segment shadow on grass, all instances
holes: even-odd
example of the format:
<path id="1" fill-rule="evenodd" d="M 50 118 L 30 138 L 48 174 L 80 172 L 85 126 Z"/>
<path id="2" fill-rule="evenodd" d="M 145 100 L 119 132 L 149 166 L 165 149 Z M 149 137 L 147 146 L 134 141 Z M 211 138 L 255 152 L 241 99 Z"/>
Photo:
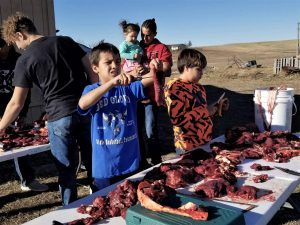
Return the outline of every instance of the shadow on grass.
<path id="1" fill-rule="evenodd" d="M 7 204 L 10 202 L 14 202 L 20 199 L 30 198 L 38 195 L 45 194 L 45 193 L 48 194 L 52 192 L 56 192 L 59 191 L 58 187 L 58 183 L 54 182 L 50 182 L 52 183 L 47 183 L 49 189 L 48 190 L 43 192 L 27 191 L 22 191 L 20 187 L 19 192 L 10 193 L 10 194 L 4 196 L 0 196 L 0 202 L 3 203 Z M 3 208 L 3 205 L 0 205 L 0 210 L 2 206 Z"/>
<path id="2" fill-rule="evenodd" d="M 22 208 L 17 208 L 13 210 L 8 211 L 1 213 L 0 212 L 0 217 L 4 217 L 8 218 L 16 216 L 20 214 L 30 213 L 31 212 L 36 211 L 40 211 L 44 209 L 53 209 L 53 207 L 57 207 L 61 206 L 61 202 L 59 201 L 51 203 L 49 203 L 39 204 L 35 206 L 31 206 L 27 207 L 25 206 Z"/>

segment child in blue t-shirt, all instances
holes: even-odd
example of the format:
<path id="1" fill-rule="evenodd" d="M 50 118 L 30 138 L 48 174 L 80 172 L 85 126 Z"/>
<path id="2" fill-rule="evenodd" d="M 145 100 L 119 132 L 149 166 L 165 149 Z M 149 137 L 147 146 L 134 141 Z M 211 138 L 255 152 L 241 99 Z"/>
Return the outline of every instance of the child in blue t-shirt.
<path id="1" fill-rule="evenodd" d="M 150 86 L 154 80 L 147 75 L 144 79 L 138 81 L 131 75 L 121 73 L 121 58 L 118 50 L 113 44 L 101 42 L 91 50 L 90 59 L 93 71 L 98 74 L 100 82 L 87 86 L 84 90 L 78 104 L 78 110 L 81 115 L 91 115 L 92 119 L 91 130 L 91 136 L 93 152 L 92 155 L 92 174 L 95 179 L 95 184 L 98 190 L 110 185 L 110 178 L 132 172 L 138 169 L 140 158 L 140 152 L 138 139 L 137 122 L 137 102 L 145 97 L 143 87 Z M 154 62 L 153 66 L 156 66 Z"/>

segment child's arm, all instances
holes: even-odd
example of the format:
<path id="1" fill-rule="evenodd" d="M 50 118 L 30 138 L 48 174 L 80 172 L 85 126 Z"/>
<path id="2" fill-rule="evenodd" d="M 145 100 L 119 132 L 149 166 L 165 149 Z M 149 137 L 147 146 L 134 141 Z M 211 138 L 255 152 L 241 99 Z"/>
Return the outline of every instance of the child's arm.
<path id="1" fill-rule="evenodd" d="M 102 85 L 95 89 L 82 96 L 79 100 L 79 104 L 78 102 L 79 107 L 83 110 L 87 110 L 88 109 L 97 103 L 104 95 L 107 92 L 112 88 L 115 86 L 120 85 L 126 85 L 130 84 L 132 80 L 132 76 L 124 74 L 120 74 L 107 82 L 103 83 Z"/>

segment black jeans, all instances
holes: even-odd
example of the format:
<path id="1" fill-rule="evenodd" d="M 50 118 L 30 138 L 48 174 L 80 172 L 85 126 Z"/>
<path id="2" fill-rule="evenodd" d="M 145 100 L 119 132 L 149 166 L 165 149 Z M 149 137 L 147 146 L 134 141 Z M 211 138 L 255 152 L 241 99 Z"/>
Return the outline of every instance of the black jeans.
<path id="1" fill-rule="evenodd" d="M 161 162 L 161 151 L 159 143 L 158 134 L 157 124 L 158 122 L 158 108 L 155 104 L 151 103 L 146 104 L 142 103 L 138 103 L 138 124 L 139 140 L 141 156 L 141 160 L 142 164 L 146 162 L 147 155 L 148 156 L 150 157 L 153 164 L 156 164 Z"/>

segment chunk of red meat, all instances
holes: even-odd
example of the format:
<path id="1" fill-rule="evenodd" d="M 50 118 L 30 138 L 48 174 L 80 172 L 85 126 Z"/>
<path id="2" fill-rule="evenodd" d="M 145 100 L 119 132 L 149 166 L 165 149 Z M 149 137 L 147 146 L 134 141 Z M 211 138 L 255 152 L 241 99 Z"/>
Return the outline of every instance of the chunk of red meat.
<path id="1" fill-rule="evenodd" d="M 256 171 L 265 171 L 275 169 L 269 166 L 263 166 L 260 164 L 255 163 L 251 165 L 250 168 L 255 170 Z"/>
<path id="2" fill-rule="evenodd" d="M 227 194 L 227 188 L 229 188 L 231 186 L 229 182 L 221 178 L 217 179 L 209 180 L 203 183 L 198 185 L 195 187 L 194 188 L 196 194 L 210 198 L 221 197 Z"/>
<path id="3" fill-rule="evenodd" d="M 262 175 L 258 175 L 254 176 L 252 180 L 256 183 L 262 183 L 268 180 L 268 178 L 269 178 L 267 174 L 260 174 Z"/>

